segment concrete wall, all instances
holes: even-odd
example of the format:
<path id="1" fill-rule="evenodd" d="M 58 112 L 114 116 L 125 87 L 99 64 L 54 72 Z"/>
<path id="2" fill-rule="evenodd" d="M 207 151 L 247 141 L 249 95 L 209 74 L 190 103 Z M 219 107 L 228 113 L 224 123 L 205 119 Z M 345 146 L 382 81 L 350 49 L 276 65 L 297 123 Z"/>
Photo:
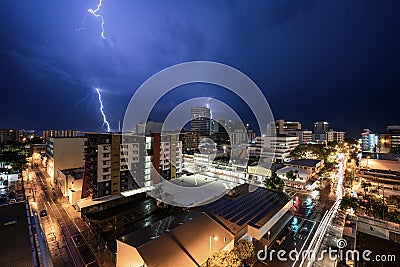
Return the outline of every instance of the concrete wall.
<path id="1" fill-rule="evenodd" d="M 270 229 L 281 219 L 284 214 L 291 209 L 293 205 L 292 201 L 290 201 L 280 210 L 260 228 L 256 228 L 252 226 L 248 225 L 248 235 L 259 240 L 266 234 L 267 234 Z"/>
<path id="2" fill-rule="evenodd" d="M 58 169 L 59 170 L 82 167 L 84 164 L 84 143 L 87 138 L 54 138 L 53 140 L 54 154 L 52 160 L 50 157 L 47 161 L 48 173 L 53 181 L 57 176 Z"/>

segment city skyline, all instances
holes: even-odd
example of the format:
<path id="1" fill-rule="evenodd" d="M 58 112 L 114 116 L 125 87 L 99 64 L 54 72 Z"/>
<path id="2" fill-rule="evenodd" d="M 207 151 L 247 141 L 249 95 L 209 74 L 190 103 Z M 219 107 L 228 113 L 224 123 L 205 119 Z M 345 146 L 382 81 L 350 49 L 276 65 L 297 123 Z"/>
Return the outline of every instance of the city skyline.
<path id="1" fill-rule="evenodd" d="M 350 1 L 279 0 L 275 1 L 207 0 L 200 1 L 62 0 L 53 1 L 1 0 L 0 5 L 0 115 L 0 235 L 3 241 L 0 251 L 0 266 L 151 267 L 156 266 L 253 267 L 372 266 L 399 267 L 400 249 L 400 119 L 398 112 L 400 93 L 400 36 L 399 1 L 356 0 Z"/>
<path id="2" fill-rule="evenodd" d="M 354 139 L 365 127 L 382 132 L 387 125 L 400 124 L 395 110 L 399 92 L 398 64 L 400 39 L 397 33 L 399 22 L 395 13 L 398 2 L 388 2 L 382 5 L 372 1 L 323 3 L 306 1 L 272 3 L 206 2 L 175 5 L 164 3 L 131 3 L 126 1 L 113 5 L 104 0 L 98 12 L 104 19 L 104 40 L 100 19 L 85 12 L 96 8 L 98 1 L 78 2 L 32 3 L 22 1 L 3 1 L 1 11 L 4 36 L 0 45 L 3 75 L 0 79 L 3 94 L 0 111 L 3 115 L 1 128 L 58 129 L 63 128 L 96 131 L 104 130 L 96 88 L 100 89 L 105 111 L 113 129 L 117 129 L 127 105 L 127 100 L 144 81 L 162 69 L 177 63 L 195 60 L 206 60 L 222 62 L 239 69 L 255 81 L 270 104 L 274 117 L 301 121 L 305 127 L 311 129 L 314 122 L 321 120 L 331 122 L 334 128 L 345 131 Z M 206 84 L 183 85 L 164 97 L 156 108 L 152 120 L 159 121 L 174 107 L 182 101 L 195 97 L 210 97 L 230 103 L 252 125 L 254 120 L 248 107 L 233 95 Z M 60 16 L 53 10 L 63 10 L 68 16 Z"/>

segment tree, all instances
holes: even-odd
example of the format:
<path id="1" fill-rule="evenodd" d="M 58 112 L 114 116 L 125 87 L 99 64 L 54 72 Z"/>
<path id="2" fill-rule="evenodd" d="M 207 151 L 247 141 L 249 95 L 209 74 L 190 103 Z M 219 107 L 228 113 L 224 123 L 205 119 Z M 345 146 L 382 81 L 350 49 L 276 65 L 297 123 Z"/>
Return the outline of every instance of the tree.
<path id="1" fill-rule="evenodd" d="M 208 267 L 224 267 L 228 266 L 233 267 L 240 267 L 241 265 L 241 261 L 233 251 L 218 251 L 211 256 L 208 261 L 207 264 Z"/>
<path id="2" fill-rule="evenodd" d="M 353 210 L 357 210 L 359 206 L 359 203 L 357 199 L 347 195 L 343 197 L 340 204 L 340 208 L 343 210 L 350 209 L 348 208 L 353 208 Z"/>
<path id="3" fill-rule="evenodd" d="M 286 173 L 286 177 L 289 179 L 287 180 L 291 180 L 291 183 L 292 185 L 295 180 L 298 174 L 298 172 L 297 170 L 294 171 L 291 170 Z M 295 173 L 296 171 L 297 171 L 297 173 Z"/>
<path id="4" fill-rule="evenodd" d="M 242 262 L 246 262 L 249 259 L 255 255 L 255 248 L 253 244 L 247 240 L 241 239 L 236 243 L 234 248 L 233 251 L 236 255 Z"/>
<path id="5" fill-rule="evenodd" d="M 267 189 L 278 190 L 283 190 L 284 184 L 283 180 L 279 178 L 275 172 L 273 172 L 270 178 L 264 180 L 264 183 Z"/>

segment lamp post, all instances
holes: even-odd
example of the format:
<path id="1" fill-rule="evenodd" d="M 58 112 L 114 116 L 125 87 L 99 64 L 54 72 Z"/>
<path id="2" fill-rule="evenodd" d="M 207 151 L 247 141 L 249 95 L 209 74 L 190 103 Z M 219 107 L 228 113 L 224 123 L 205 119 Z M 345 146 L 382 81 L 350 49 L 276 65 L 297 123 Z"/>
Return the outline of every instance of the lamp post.
<path id="1" fill-rule="evenodd" d="M 210 236 L 210 259 L 212 255 L 212 240 L 217 241 L 218 239 L 218 237 L 216 236 Z"/>

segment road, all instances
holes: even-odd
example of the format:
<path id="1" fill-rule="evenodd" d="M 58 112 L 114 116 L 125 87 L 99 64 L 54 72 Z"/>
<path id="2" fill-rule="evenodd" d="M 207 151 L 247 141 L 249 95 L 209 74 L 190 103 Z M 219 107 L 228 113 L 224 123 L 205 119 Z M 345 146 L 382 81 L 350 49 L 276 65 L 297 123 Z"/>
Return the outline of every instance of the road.
<path id="1" fill-rule="evenodd" d="M 29 174 L 33 191 L 34 199 L 37 204 L 39 211 L 43 210 L 47 210 L 47 216 L 40 217 L 40 222 L 52 257 L 54 266 L 99 266 L 96 261 L 96 257 L 88 245 L 85 239 L 73 221 L 63 207 L 62 203 L 57 199 L 57 195 L 50 185 L 49 178 L 38 169 L 34 168 Z"/>
<path id="2" fill-rule="evenodd" d="M 318 253 L 321 245 L 326 243 L 326 234 L 331 232 L 329 227 L 336 216 L 343 190 L 342 182 L 345 158 L 341 158 L 339 162 L 338 169 L 333 179 L 333 186 L 330 191 L 320 191 L 319 197 L 315 198 L 311 192 L 300 191 L 290 192 L 290 194 L 296 202 L 294 205 L 294 216 L 279 234 L 275 240 L 268 248 L 268 259 L 256 262 L 255 266 L 281 266 L 290 267 L 311 266 L 315 263 L 304 260 L 310 252 Z M 285 252 L 279 259 L 277 254 L 280 250 Z M 290 255 L 291 251 L 294 251 L 292 255 Z M 296 254 L 301 256 L 296 258 Z"/>

